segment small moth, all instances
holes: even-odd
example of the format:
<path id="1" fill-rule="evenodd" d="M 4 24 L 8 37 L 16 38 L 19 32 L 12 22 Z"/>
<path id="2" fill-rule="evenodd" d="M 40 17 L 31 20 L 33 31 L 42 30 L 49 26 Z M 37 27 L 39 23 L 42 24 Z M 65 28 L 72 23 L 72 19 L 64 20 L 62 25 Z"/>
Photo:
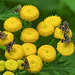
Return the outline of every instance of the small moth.
<path id="1" fill-rule="evenodd" d="M 14 9 L 12 13 L 16 13 L 20 11 L 21 7 L 21 5 L 19 5 L 15 10 Z"/>
<path id="2" fill-rule="evenodd" d="M 13 44 L 15 44 L 15 42 L 11 42 L 7 44 L 5 44 L 7 52 L 11 52 L 10 51 L 12 48 Z"/>
<path id="3" fill-rule="evenodd" d="M 65 33 L 63 34 L 65 39 L 61 39 L 61 42 L 64 43 L 68 43 L 72 42 L 71 38 Z"/>
<path id="4" fill-rule="evenodd" d="M 25 58 L 25 61 L 21 66 L 25 68 L 26 69 L 30 68 L 29 65 L 27 58 Z"/>
<path id="5" fill-rule="evenodd" d="M 66 21 L 62 24 L 64 24 L 64 27 L 60 25 L 60 26 L 57 27 L 63 31 L 68 32 L 69 32 L 69 25 L 67 21 Z"/>
<path id="6" fill-rule="evenodd" d="M 0 31 L 0 39 L 2 39 L 6 37 L 8 35 L 4 33 L 5 32 Z"/>

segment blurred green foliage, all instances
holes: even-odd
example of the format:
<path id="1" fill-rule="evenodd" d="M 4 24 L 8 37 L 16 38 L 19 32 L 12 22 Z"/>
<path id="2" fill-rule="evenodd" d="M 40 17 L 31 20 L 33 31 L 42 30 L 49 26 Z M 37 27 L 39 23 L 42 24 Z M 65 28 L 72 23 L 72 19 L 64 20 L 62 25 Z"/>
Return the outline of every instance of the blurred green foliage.
<path id="1" fill-rule="evenodd" d="M 19 13 L 12 13 L 12 12 L 20 3 L 23 7 L 23 5 L 30 4 L 35 6 L 39 9 L 40 13 L 40 15 L 38 19 L 32 22 L 32 27 L 36 28 L 37 24 L 42 21 L 47 17 L 51 15 L 57 15 L 61 17 L 62 21 L 61 25 L 62 24 L 63 24 L 64 21 L 68 21 L 70 27 L 73 33 L 73 35 L 72 39 L 74 42 L 75 45 L 75 23 L 74 25 L 75 21 L 75 0 L 0 0 L 0 30 L 4 30 L 3 25 L 4 21 L 9 17 L 14 16 L 21 18 L 17 15 L 19 15 Z M 56 60 L 54 62 L 50 63 L 43 63 L 44 65 L 44 67 L 41 72 L 39 72 L 35 74 L 31 74 L 26 71 L 17 71 L 13 72 L 16 74 L 14 75 L 24 75 L 24 72 L 27 75 L 75 75 L 75 53 L 72 55 L 67 57 L 61 56 L 58 52 Z M 56 48 L 57 41 L 60 41 L 54 38 L 53 38 L 53 34 L 52 36 L 50 36 L 43 38 L 40 36 L 40 39 L 35 43 L 38 48 L 42 45 L 45 44 L 50 44 L 54 47 Z M 23 42 L 18 40 L 20 40 L 20 35 L 22 30 L 21 30 L 19 31 L 15 33 L 14 32 L 15 38 L 15 40 L 14 41 L 19 44 L 22 44 Z M 0 59 L 6 60 L 4 56 L 3 57 L 4 51 L 2 50 L 0 50 Z M 23 25 L 26 26 L 27 26 L 27 25 L 26 21 L 22 20 Z M 0 73 L 0 75 L 2 75 L 2 73 Z M 53 40 L 51 39 L 55 39 Z"/>

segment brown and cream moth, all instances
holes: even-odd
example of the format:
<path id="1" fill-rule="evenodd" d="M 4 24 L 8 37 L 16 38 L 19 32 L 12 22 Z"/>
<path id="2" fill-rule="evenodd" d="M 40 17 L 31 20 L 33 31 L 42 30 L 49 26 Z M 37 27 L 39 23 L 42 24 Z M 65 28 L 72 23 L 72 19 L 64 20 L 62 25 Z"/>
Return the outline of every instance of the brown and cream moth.
<path id="1" fill-rule="evenodd" d="M 29 63 L 27 59 L 28 58 L 25 58 L 25 62 L 20 66 L 24 67 L 24 69 L 29 69 L 30 67 L 29 68 Z"/>

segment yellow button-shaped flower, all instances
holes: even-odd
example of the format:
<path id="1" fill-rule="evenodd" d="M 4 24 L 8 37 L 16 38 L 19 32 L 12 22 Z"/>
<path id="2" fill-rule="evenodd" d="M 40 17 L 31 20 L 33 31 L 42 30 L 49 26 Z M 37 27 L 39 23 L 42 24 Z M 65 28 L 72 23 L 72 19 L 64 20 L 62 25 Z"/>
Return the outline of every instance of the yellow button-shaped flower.
<path id="1" fill-rule="evenodd" d="M 58 39 L 64 39 L 64 37 L 63 33 L 65 33 L 65 32 L 60 29 L 57 27 L 54 32 L 54 37 Z M 71 39 L 72 35 L 72 32 L 70 28 L 69 32 L 70 30 L 70 33 L 66 33 L 67 34 L 68 34 Z"/>
<path id="2" fill-rule="evenodd" d="M 22 59 L 24 54 L 23 55 L 23 50 L 21 46 L 17 44 L 15 44 L 12 46 L 12 50 L 11 48 L 10 52 L 5 51 L 5 55 L 6 59 L 14 59 L 15 60 Z"/>
<path id="3" fill-rule="evenodd" d="M 54 48 L 52 46 L 48 45 L 45 45 L 41 46 L 38 50 L 38 56 L 45 62 L 51 62 L 55 60 L 56 56 L 56 52 Z"/>
<path id="4" fill-rule="evenodd" d="M 36 54 L 36 46 L 34 44 L 30 43 L 24 43 L 22 46 L 24 53 L 25 58 L 26 56 Z"/>
<path id="5" fill-rule="evenodd" d="M 14 40 L 14 36 L 11 32 L 5 31 L 3 32 L 8 35 L 2 39 L 0 39 L 0 46 L 5 46 L 5 44 L 7 44 L 13 41 Z"/>
<path id="6" fill-rule="evenodd" d="M 17 69 L 18 65 L 16 61 L 14 60 L 10 60 L 12 59 L 8 60 L 5 62 L 5 66 L 7 70 L 13 71 Z"/>
<path id="7" fill-rule="evenodd" d="M 50 22 L 50 24 L 51 24 L 55 27 L 60 25 L 61 23 L 61 18 L 58 16 L 52 16 L 48 17 L 43 21 Z"/>
<path id="8" fill-rule="evenodd" d="M 40 35 L 45 37 L 51 35 L 54 31 L 54 27 L 51 23 L 42 21 L 43 22 L 40 22 L 37 26 L 37 31 L 38 31 Z"/>
<path id="9" fill-rule="evenodd" d="M 22 27 L 22 23 L 20 19 L 16 17 L 11 17 L 7 19 L 4 23 L 4 29 L 7 31 L 11 32 L 15 32 L 21 29 Z"/>
<path id="10" fill-rule="evenodd" d="M 31 55 L 26 57 L 29 63 L 29 67 L 31 68 L 26 70 L 31 73 L 35 73 L 39 72 L 42 68 L 42 64 L 43 66 L 41 58 L 39 56 L 35 55 Z"/>
<path id="11" fill-rule="evenodd" d="M 25 5 L 21 8 L 20 13 L 20 17 L 23 19 L 27 21 L 32 21 L 36 20 L 39 16 L 39 11 L 35 6 L 29 5 Z"/>
<path id="12" fill-rule="evenodd" d="M 5 70 L 5 61 L 0 61 L 0 72 Z"/>
<path id="13" fill-rule="evenodd" d="M 72 55 L 74 52 L 74 44 L 72 42 L 68 43 L 61 43 L 61 41 L 59 41 L 57 45 L 57 50 L 61 55 L 66 56 Z"/>
<path id="14" fill-rule="evenodd" d="M 14 75 L 14 73 L 9 71 L 7 71 L 2 74 L 4 75 Z"/>
<path id="15" fill-rule="evenodd" d="M 27 28 L 23 30 L 21 34 L 21 40 L 24 42 L 34 42 L 38 40 L 39 38 L 39 33 L 33 28 Z"/>
<path id="16" fill-rule="evenodd" d="M 23 68 L 25 67 L 20 66 L 25 62 L 22 60 L 17 60 L 18 65 L 18 69 L 21 70 L 25 69 Z"/>

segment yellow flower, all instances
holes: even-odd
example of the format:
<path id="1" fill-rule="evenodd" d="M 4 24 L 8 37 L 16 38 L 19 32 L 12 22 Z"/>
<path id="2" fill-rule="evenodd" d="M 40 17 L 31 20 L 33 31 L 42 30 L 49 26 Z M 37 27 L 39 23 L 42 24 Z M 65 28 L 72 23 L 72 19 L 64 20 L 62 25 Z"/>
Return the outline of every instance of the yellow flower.
<path id="1" fill-rule="evenodd" d="M 24 55 L 25 57 L 31 55 L 36 54 L 36 46 L 34 44 L 28 43 L 24 43 L 22 46 L 24 53 Z"/>
<path id="2" fill-rule="evenodd" d="M 32 21 L 36 20 L 39 16 L 39 11 L 35 6 L 29 5 L 25 5 L 21 8 L 20 13 L 20 17 L 23 19 L 27 21 Z"/>
<path id="3" fill-rule="evenodd" d="M 48 45 L 45 45 L 41 46 L 38 50 L 38 56 L 45 62 L 51 62 L 55 60 L 56 56 L 56 52 L 54 48 L 52 46 Z"/>
<path id="4" fill-rule="evenodd" d="M 16 61 L 14 60 L 10 60 L 12 59 L 8 60 L 5 62 L 5 66 L 7 70 L 13 71 L 17 69 L 18 65 Z"/>
<path id="5" fill-rule="evenodd" d="M 41 58 L 39 56 L 35 55 L 31 55 L 26 57 L 29 63 L 29 65 L 30 69 L 27 69 L 28 72 L 33 73 L 39 72 L 42 68 L 42 64 L 43 66 Z"/>
<path id="6" fill-rule="evenodd" d="M 5 61 L 0 61 L 0 72 L 5 70 Z"/>
<path id="7" fill-rule="evenodd" d="M 51 16 L 46 18 L 44 21 L 48 22 L 54 26 L 55 27 L 60 25 L 61 23 L 61 18 L 60 17 L 55 15 L 56 16 Z"/>
<path id="8" fill-rule="evenodd" d="M 38 40 L 39 38 L 39 33 L 33 28 L 27 28 L 23 30 L 21 34 L 21 40 L 24 42 L 34 42 Z"/>
<path id="9" fill-rule="evenodd" d="M 74 52 L 74 44 L 72 42 L 68 43 L 61 43 L 61 41 L 59 41 L 57 45 L 57 50 L 61 55 L 66 56 L 72 55 Z"/>
<path id="10" fill-rule="evenodd" d="M 0 44 L 1 46 L 5 46 L 5 44 L 7 44 L 13 41 L 14 39 L 14 35 L 10 32 L 4 31 L 5 35 L 6 34 L 8 35 L 4 38 L 0 40 Z"/>
<path id="11" fill-rule="evenodd" d="M 4 29 L 7 31 L 11 32 L 15 32 L 21 29 L 22 27 L 22 23 L 20 19 L 16 17 L 11 17 L 7 19 L 4 23 Z"/>
<path id="12" fill-rule="evenodd" d="M 24 54 L 23 53 L 22 47 L 20 45 L 16 44 L 15 43 L 12 47 L 12 50 L 11 48 L 10 52 L 5 51 L 5 55 L 6 59 L 14 59 L 15 60 L 22 59 Z"/>
<path id="13" fill-rule="evenodd" d="M 9 71 L 7 71 L 2 74 L 4 75 L 14 75 L 14 73 Z"/>
<path id="14" fill-rule="evenodd" d="M 25 69 L 23 68 L 25 67 L 20 66 L 25 62 L 22 60 L 17 60 L 18 65 L 18 69 L 21 70 Z"/>
<path id="15" fill-rule="evenodd" d="M 45 37 L 51 35 L 54 31 L 54 27 L 51 23 L 42 21 L 43 22 L 40 22 L 37 26 L 37 31 L 38 31 L 40 35 Z"/>
<path id="16" fill-rule="evenodd" d="M 58 39 L 64 39 L 63 33 L 66 33 L 57 27 L 54 32 L 54 37 Z M 72 33 L 71 28 L 69 31 L 71 32 L 66 34 L 68 34 L 70 38 L 72 37 Z"/>

